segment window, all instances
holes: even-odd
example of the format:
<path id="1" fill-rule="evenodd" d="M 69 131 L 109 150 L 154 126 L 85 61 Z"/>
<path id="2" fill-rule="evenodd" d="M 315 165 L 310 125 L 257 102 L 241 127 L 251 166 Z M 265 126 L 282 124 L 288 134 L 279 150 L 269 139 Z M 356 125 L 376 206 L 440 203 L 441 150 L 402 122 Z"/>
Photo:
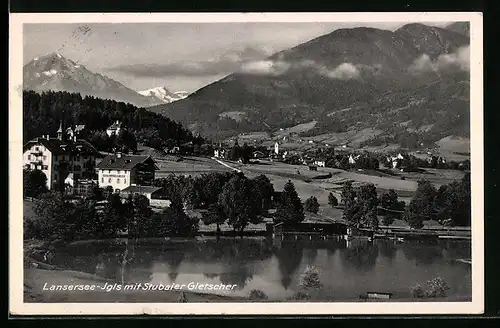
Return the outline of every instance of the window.
<path id="1" fill-rule="evenodd" d="M 28 157 L 28 160 L 31 160 L 31 155 L 28 155 L 27 159 Z"/>
<path id="2" fill-rule="evenodd" d="M 39 151 L 39 147 L 35 147 L 35 151 Z"/>
<path id="3" fill-rule="evenodd" d="M 46 165 L 42 165 L 42 170 L 47 170 L 48 168 L 48 166 Z"/>
<path id="4" fill-rule="evenodd" d="M 120 178 L 117 178 L 117 182 L 119 185 L 120 181 Z"/>
<path id="5" fill-rule="evenodd" d="M 127 183 L 126 180 L 125 178 L 123 183 L 126 184 Z"/>
<path id="6" fill-rule="evenodd" d="M 104 183 L 104 178 L 102 176 L 101 181 L 101 183 Z"/>
<path id="7" fill-rule="evenodd" d="M 47 160 L 47 156 L 45 155 L 43 155 L 43 160 Z"/>
<path id="8" fill-rule="evenodd" d="M 111 183 L 112 182 L 112 178 L 109 178 L 108 181 L 108 183 Z"/>

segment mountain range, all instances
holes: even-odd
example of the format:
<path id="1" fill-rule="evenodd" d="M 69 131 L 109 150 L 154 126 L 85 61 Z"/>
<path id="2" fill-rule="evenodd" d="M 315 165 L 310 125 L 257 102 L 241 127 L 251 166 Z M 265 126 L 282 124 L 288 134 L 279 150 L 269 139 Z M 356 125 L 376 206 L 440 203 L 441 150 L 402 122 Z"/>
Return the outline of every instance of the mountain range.
<path id="1" fill-rule="evenodd" d="M 443 28 L 416 23 L 410 23 L 394 31 L 363 27 L 339 29 L 289 49 L 274 54 L 264 59 L 245 63 L 235 72 L 198 90 L 182 100 L 148 109 L 189 125 L 191 129 L 207 136 L 232 136 L 243 132 L 272 131 L 314 121 L 310 135 L 349 131 L 360 131 L 368 128 L 380 131 L 376 137 L 388 140 L 400 138 L 404 134 L 411 134 L 433 142 L 449 135 L 469 137 L 469 48 L 468 23 L 455 23 Z"/>
<path id="2" fill-rule="evenodd" d="M 49 90 L 56 91 L 63 91 L 79 93 L 85 96 L 91 96 L 130 103 L 138 107 L 147 107 L 179 100 L 187 96 L 187 92 L 170 92 L 164 87 L 155 88 L 148 90 L 137 92 L 114 80 L 104 75 L 90 71 L 83 65 L 76 63 L 72 60 L 65 57 L 58 53 L 51 53 L 46 56 L 35 58 L 25 65 L 23 69 L 23 89 L 40 92 Z"/>

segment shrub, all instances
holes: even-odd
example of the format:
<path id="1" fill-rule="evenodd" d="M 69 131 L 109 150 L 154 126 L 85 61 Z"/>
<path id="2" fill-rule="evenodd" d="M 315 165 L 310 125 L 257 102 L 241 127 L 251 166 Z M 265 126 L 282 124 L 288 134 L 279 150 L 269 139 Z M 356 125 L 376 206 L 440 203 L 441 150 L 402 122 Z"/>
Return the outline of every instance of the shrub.
<path id="1" fill-rule="evenodd" d="M 437 277 L 427 282 L 428 286 L 428 288 L 426 292 L 426 296 L 429 297 L 435 298 L 436 297 L 444 297 L 446 296 L 446 292 L 449 288 L 449 287 L 442 277 Z"/>
<path id="2" fill-rule="evenodd" d="M 411 293 L 413 298 L 422 298 L 425 296 L 425 292 L 423 287 L 419 284 L 417 284 L 411 288 Z"/>
<path id="3" fill-rule="evenodd" d="M 268 298 L 266 294 L 262 291 L 260 290 L 254 289 L 250 291 L 250 293 L 249 298 L 252 300 L 263 300 Z"/>
<path id="4" fill-rule="evenodd" d="M 305 210 L 312 213 L 317 214 L 319 210 L 319 204 L 317 198 L 313 196 L 311 196 L 311 197 L 307 199 L 304 205 Z"/>
<path id="5" fill-rule="evenodd" d="M 427 287 L 425 290 L 419 283 L 411 288 L 411 293 L 413 298 L 425 298 L 423 297 L 429 298 L 444 297 L 446 296 L 446 292 L 449 288 L 449 287 L 442 277 L 437 277 L 427 282 Z"/>
<path id="6" fill-rule="evenodd" d="M 302 301 L 303 300 L 310 300 L 310 298 L 311 298 L 309 294 L 305 292 L 300 291 L 298 292 L 297 292 L 287 299 L 288 300 Z"/>
<path id="7" fill-rule="evenodd" d="M 338 201 L 336 197 L 335 197 L 333 193 L 330 192 L 328 197 L 328 201 L 329 205 L 332 205 L 330 206 L 334 207 L 338 206 Z"/>
<path id="8" fill-rule="evenodd" d="M 317 267 L 308 265 L 305 270 L 303 274 L 300 277 L 300 281 L 299 283 L 301 287 L 306 288 L 318 288 L 321 286 L 319 274 L 319 271 Z"/>

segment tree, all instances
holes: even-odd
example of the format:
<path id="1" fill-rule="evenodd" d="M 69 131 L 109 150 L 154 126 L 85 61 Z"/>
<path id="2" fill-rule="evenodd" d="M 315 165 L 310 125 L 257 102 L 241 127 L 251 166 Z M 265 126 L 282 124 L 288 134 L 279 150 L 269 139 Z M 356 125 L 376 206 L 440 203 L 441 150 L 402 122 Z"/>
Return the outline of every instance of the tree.
<path id="1" fill-rule="evenodd" d="M 162 214 L 165 215 L 166 224 L 169 235 L 174 236 L 183 236 L 181 237 L 193 236 L 198 230 L 198 220 L 190 217 L 186 214 L 184 206 L 180 197 L 174 197 L 171 201 L 170 206 L 164 210 Z"/>
<path id="2" fill-rule="evenodd" d="M 436 193 L 435 201 L 436 213 L 436 219 L 442 224 L 447 225 L 470 226 L 471 211 L 470 207 L 471 201 L 470 177 L 464 175 L 464 179 L 460 182 L 453 182 L 447 185 L 442 185 Z"/>
<path id="3" fill-rule="evenodd" d="M 258 214 L 252 194 L 252 185 L 249 179 L 245 177 L 241 172 L 233 175 L 224 187 L 224 189 L 219 197 L 219 205 L 223 208 L 225 216 L 228 218 L 228 223 L 232 226 L 234 230 L 242 233 L 246 226 L 250 223 L 258 223 L 260 219 L 257 214 Z"/>
<path id="4" fill-rule="evenodd" d="M 424 180 L 418 181 L 418 186 L 416 191 L 408 207 L 404 217 L 408 224 L 413 228 L 419 228 L 423 226 L 423 220 L 435 220 L 437 212 L 436 203 L 435 204 L 436 196 L 436 190 L 434 186 L 429 182 Z"/>
<path id="5" fill-rule="evenodd" d="M 103 237 L 112 237 L 116 236 L 117 231 L 125 225 L 125 213 L 123 204 L 119 195 L 114 193 L 110 195 L 106 204 L 104 208 L 103 215 L 103 226 L 101 232 Z"/>
<path id="6" fill-rule="evenodd" d="M 149 220 L 153 213 L 149 206 L 149 202 L 148 198 L 142 195 L 136 195 L 132 197 L 133 211 L 133 218 L 130 226 L 128 231 L 131 236 L 139 237 L 143 236 L 148 234 L 148 228 Z"/>
<path id="7" fill-rule="evenodd" d="M 285 184 L 280 203 L 278 205 L 275 215 L 275 221 L 280 222 L 299 223 L 304 220 L 304 210 L 303 205 L 298 195 L 292 182 L 290 180 Z"/>
<path id="8" fill-rule="evenodd" d="M 358 215 L 360 219 L 361 226 L 367 227 L 373 230 L 377 230 L 379 224 L 377 214 L 378 200 L 377 195 L 376 188 L 374 184 L 365 184 L 360 187 L 360 189 L 357 200 L 359 204 L 359 211 Z"/>
<path id="9" fill-rule="evenodd" d="M 229 159 L 233 161 L 239 160 L 238 159 L 240 155 L 240 148 L 236 143 L 231 149 L 229 155 Z"/>
<path id="10" fill-rule="evenodd" d="M 104 190 L 100 187 L 98 185 L 94 185 L 91 190 L 87 198 L 91 200 L 99 201 L 104 200 Z"/>
<path id="11" fill-rule="evenodd" d="M 378 200 L 375 186 L 372 184 L 363 184 L 356 193 L 353 188 L 351 182 L 346 182 L 342 189 L 342 198 L 344 202 L 344 207 L 343 218 L 350 226 L 358 228 L 365 227 L 370 228 L 374 230 L 378 229 L 378 219 L 377 214 Z"/>
<path id="12" fill-rule="evenodd" d="M 239 150 L 238 158 L 239 156 L 242 160 L 244 164 L 247 164 L 249 161 L 251 156 L 252 150 L 248 145 L 246 142 L 245 142 L 241 148 Z"/>
<path id="13" fill-rule="evenodd" d="M 220 225 L 224 223 L 226 220 L 226 218 L 224 214 L 224 209 L 221 205 L 217 204 L 211 204 L 208 209 L 203 215 L 202 219 L 205 225 L 216 224 L 216 229 L 217 235 L 220 235 L 221 231 L 220 229 Z"/>
<path id="14" fill-rule="evenodd" d="M 338 206 L 338 201 L 336 197 L 335 197 L 333 193 L 330 192 L 328 198 L 328 202 L 331 207 L 335 207 Z"/>
<path id="15" fill-rule="evenodd" d="M 319 210 L 319 204 L 317 198 L 313 196 L 311 196 L 311 197 L 307 199 L 304 205 L 305 210 L 308 212 L 312 213 L 317 214 Z"/>
<path id="16" fill-rule="evenodd" d="M 123 150 L 121 151 L 128 152 L 129 150 L 134 152 L 137 151 L 137 143 L 135 135 L 131 132 L 126 129 L 122 129 L 119 133 L 118 137 L 116 138 L 117 146 Z"/>
<path id="17" fill-rule="evenodd" d="M 98 228 L 100 227 L 99 220 L 102 220 L 102 216 L 99 216 L 96 209 L 96 200 L 92 199 L 88 199 L 88 200 L 78 203 L 76 207 L 75 214 L 77 218 L 77 222 L 76 233 L 79 238 L 97 238 L 101 237 L 102 230 Z"/>
<path id="18" fill-rule="evenodd" d="M 37 197 L 42 194 L 48 192 L 47 183 L 47 177 L 43 171 L 37 169 L 33 170 L 29 170 L 25 169 L 23 172 L 23 181 L 24 187 L 23 185 L 24 196 L 29 197 Z"/>
<path id="19" fill-rule="evenodd" d="M 273 193 L 274 193 L 274 187 L 266 175 L 261 174 L 253 179 L 252 180 L 253 189 L 252 194 L 256 203 L 256 207 L 259 209 L 259 214 L 263 214 L 267 212 L 271 206 Z"/>
<path id="20" fill-rule="evenodd" d="M 343 218 L 346 222 L 349 222 L 353 220 L 355 212 L 355 205 L 356 193 L 353 187 L 352 186 L 352 182 L 348 181 L 347 181 L 343 184 L 341 192 L 341 201 L 342 201 L 344 205 Z"/>
<path id="21" fill-rule="evenodd" d="M 43 239 L 48 240 L 52 240 L 61 239 L 67 241 L 73 240 L 76 235 L 76 226 L 77 216 L 74 215 L 74 205 L 66 201 L 63 197 L 62 193 L 54 192 L 49 192 L 41 195 L 39 202 L 35 202 L 34 211 L 37 216 L 38 216 L 40 224 L 40 234 Z"/>
<path id="22" fill-rule="evenodd" d="M 402 201 L 398 201 L 398 196 L 396 192 L 391 188 L 389 191 L 382 194 L 379 199 L 379 203 L 382 208 L 388 210 L 384 212 L 382 221 L 384 225 L 388 226 L 392 224 L 394 220 L 401 217 L 401 214 L 396 213 L 390 211 L 403 211 L 406 204 Z"/>

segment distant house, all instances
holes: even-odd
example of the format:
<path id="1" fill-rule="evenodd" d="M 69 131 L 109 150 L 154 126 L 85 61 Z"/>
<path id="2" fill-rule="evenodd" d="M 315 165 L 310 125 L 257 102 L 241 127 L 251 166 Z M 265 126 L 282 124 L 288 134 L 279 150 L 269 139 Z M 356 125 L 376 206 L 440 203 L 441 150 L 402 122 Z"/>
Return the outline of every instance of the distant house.
<path id="1" fill-rule="evenodd" d="M 110 137 L 113 135 L 118 135 L 121 130 L 122 130 L 123 126 L 123 124 L 119 121 L 117 120 L 110 126 L 106 129 L 106 132 L 109 137 Z"/>
<path id="2" fill-rule="evenodd" d="M 69 139 L 74 139 L 74 138 L 79 136 L 85 129 L 85 125 L 81 124 L 70 127 L 69 126 L 66 130 L 66 134 Z"/>
<path id="3" fill-rule="evenodd" d="M 228 153 L 229 152 L 225 150 L 227 149 L 222 148 L 218 148 L 214 150 L 214 157 L 217 158 L 225 159 Z"/>
<path id="4" fill-rule="evenodd" d="M 256 150 L 258 151 L 254 151 L 252 155 L 253 155 L 254 158 L 264 158 L 265 156 L 265 155 L 262 151 Z"/>
<path id="5" fill-rule="evenodd" d="M 169 149 L 165 149 L 165 152 L 172 154 L 176 154 L 180 152 L 180 147 L 176 146 L 173 147 Z"/>
<path id="6" fill-rule="evenodd" d="M 320 160 L 315 160 L 314 163 L 316 166 L 321 167 L 325 167 L 326 165 L 326 161 L 322 159 Z"/>
<path id="7" fill-rule="evenodd" d="M 277 155 L 279 155 L 279 143 L 277 142 L 275 142 L 274 147 L 274 153 Z"/>
<path id="8" fill-rule="evenodd" d="M 349 155 L 349 160 L 348 158 L 349 164 L 355 165 L 353 164 L 356 164 L 356 162 L 360 157 L 362 155 L 357 154 L 359 155 L 351 155 L 353 154 Z"/>
<path id="9" fill-rule="evenodd" d="M 401 167 L 402 163 L 402 161 L 404 158 L 404 156 L 400 153 L 399 152 L 396 156 L 392 156 L 387 158 L 387 161 L 391 163 L 392 168 L 397 168 Z"/>

